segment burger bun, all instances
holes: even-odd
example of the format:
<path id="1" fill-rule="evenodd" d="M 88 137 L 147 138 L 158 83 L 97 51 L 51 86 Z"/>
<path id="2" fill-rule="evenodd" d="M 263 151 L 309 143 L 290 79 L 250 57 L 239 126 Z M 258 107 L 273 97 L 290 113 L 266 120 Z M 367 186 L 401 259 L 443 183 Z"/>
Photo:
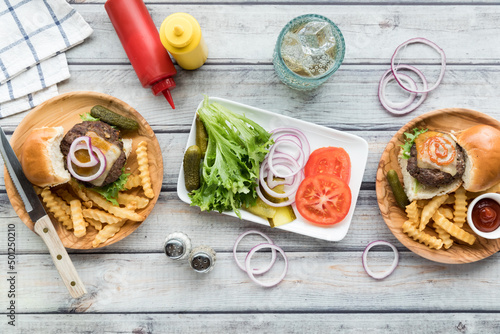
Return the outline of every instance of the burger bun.
<path id="1" fill-rule="evenodd" d="M 496 184 L 500 182 L 500 131 L 493 127 L 485 125 L 478 125 L 467 129 L 457 135 L 457 142 L 464 150 L 466 154 L 466 168 L 463 177 L 464 187 L 467 191 L 474 192 L 478 192 L 486 190 Z"/>
<path id="2" fill-rule="evenodd" d="M 24 143 L 21 160 L 22 167 L 25 174 L 29 181 L 33 184 L 40 187 L 50 187 L 65 183 L 71 179 L 71 174 L 64 168 L 64 159 L 60 149 L 60 143 L 64 135 L 64 131 L 63 127 L 45 127 L 35 129 L 29 134 Z"/>

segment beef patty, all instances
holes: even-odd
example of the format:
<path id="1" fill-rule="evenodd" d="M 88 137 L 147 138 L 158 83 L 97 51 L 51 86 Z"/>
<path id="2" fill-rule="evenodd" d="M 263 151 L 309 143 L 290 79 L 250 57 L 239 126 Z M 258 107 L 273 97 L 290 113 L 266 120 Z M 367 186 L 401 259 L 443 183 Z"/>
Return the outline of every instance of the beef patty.
<path id="1" fill-rule="evenodd" d="M 410 175 L 417 179 L 420 183 L 431 186 L 441 186 L 446 185 L 451 183 L 458 178 L 461 178 L 465 170 L 465 156 L 462 148 L 458 145 L 456 145 L 457 157 L 457 173 L 454 175 L 435 169 L 423 168 L 419 168 L 417 165 L 417 151 L 415 143 L 411 149 L 410 153 L 411 155 L 408 161 L 407 170 Z"/>
<path id="2" fill-rule="evenodd" d="M 72 143 L 77 137 L 85 136 L 88 131 L 94 132 L 102 138 L 119 147 L 122 152 L 111 168 L 102 185 L 107 185 L 117 180 L 122 173 L 122 169 L 126 162 L 126 157 L 123 148 L 123 143 L 120 137 L 120 132 L 106 123 L 99 121 L 84 121 L 84 122 L 76 124 L 72 129 L 68 131 L 61 142 L 60 147 L 62 153 L 66 157 L 69 152 Z M 93 187 L 93 185 L 86 182 L 82 182 L 89 187 Z"/>

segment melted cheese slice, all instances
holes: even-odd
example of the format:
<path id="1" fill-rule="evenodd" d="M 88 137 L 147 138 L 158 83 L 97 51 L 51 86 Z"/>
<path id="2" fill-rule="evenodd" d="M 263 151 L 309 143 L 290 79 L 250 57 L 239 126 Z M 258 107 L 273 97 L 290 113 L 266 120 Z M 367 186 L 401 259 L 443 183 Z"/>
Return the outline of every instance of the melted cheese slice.
<path id="1" fill-rule="evenodd" d="M 417 152 L 417 166 L 420 168 L 425 168 L 436 169 L 454 175 L 457 173 L 457 157 L 456 144 L 453 138 L 446 134 L 434 131 L 428 131 L 416 137 L 415 141 Z"/>
<path id="2" fill-rule="evenodd" d="M 94 132 L 89 131 L 85 135 L 90 137 L 92 145 L 100 149 L 103 154 L 105 155 L 106 159 L 106 167 L 102 175 L 98 177 L 98 178 L 94 180 L 89 182 L 95 186 L 101 186 L 104 182 L 104 181 L 112 167 L 121 154 L 121 150 L 118 146 L 107 141 L 103 138 L 98 135 Z"/>

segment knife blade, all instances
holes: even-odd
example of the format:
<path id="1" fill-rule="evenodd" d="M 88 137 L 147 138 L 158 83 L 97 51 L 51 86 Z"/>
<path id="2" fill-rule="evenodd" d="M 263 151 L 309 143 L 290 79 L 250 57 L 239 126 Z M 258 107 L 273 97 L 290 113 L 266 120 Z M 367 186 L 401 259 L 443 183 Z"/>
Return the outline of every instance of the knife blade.
<path id="1" fill-rule="evenodd" d="M 74 266 L 55 229 L 32 185 L 23 172 L 22 167 L 5 134 L 0 126 L 0 153 L 3 157 L 5 166 L 12 181 L 18 193 L 21 198 L 26 210 L 34 224 L 34 230 L 40 236 L 47 246 L 57 269 L 63 281 L 71 295 L 75 298 L 79 298 L 86 293 L 85 287 L 79 277 Z"/>

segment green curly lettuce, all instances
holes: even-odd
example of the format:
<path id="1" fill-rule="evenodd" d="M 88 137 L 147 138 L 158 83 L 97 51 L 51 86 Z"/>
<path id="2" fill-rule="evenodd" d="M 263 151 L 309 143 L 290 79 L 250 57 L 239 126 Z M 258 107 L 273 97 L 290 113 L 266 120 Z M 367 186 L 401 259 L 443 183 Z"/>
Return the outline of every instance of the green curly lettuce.
<path id="1" fill-rule="evenodd" d="M 424 133 L 428 131 L 428 129 L 422 129 L 414 128 L 412 133 L 405 132 L 404 134 L 406 137 L 405 143 L 399 146 L 401 146 L 403 150 L 403 158 L 408 159 L 410 158 L 411 154 L 410 152 L 415 140 L 419 135 Z"/>
<path id="2" fill-rule="evenodd" d="M 123 168 L 122 173 L 118 179 L 111 183 L 107 185 L 99 187 L 92 188 L 92 190 L 100 194 L 114 205 L 119 206 L 117 199 L 119 191 L 123 190 L 130 174 L 123 173 Z"/>
<path id="3" fill-rule="evenodd" d="M 232 210 L 241 218 L 239 209 L 243 206 L 254 206 L 257 197 L 256 190 L 260 166 L 265 157 L 272 142 L 270 133 L 255 122 L 242 115 L 235 113 L 216 102 L 210 104 L 206 95 L 202 105 L 198 112 L 199 116 L 205 127 L 208 135 L 207 149 L 201 171 L 201 184 L 200 188 L 190 193 L 191 205 L 198 206 L 204 211 L 225 211 Z"/>

